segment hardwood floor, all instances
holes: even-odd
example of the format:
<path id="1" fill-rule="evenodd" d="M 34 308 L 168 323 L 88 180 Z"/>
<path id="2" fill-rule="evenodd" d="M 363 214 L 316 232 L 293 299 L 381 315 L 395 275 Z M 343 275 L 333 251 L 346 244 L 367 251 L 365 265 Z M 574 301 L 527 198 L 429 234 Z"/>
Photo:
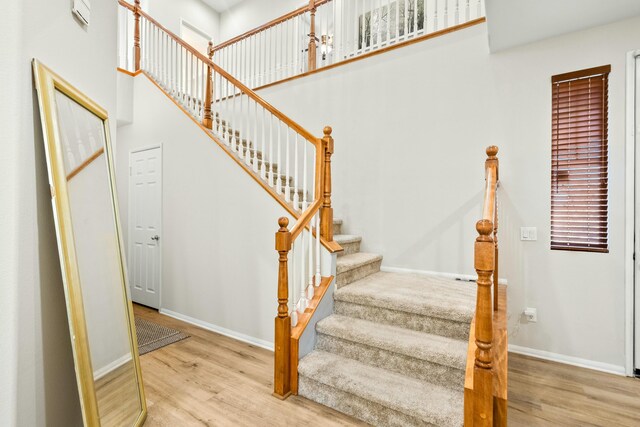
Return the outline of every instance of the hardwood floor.
<path id="1" fill-rule="evenodd" d="M 273 352 L 225 337 L 159 314 L 154 310 L 134 305 L 135 315 L 188 333 L 191 337 L 141 356 L 141 366 L 148 407 L 148 415 L 145 426 L 265 426 L 301 425 L 312 426 L 361 426 L 365 424 L 331 409 L 297 396 L 281 401 L 271 395 L 273 388 Z"/>
<path id="2" fill-rule="evenodd" d="M 271 395 L 273 384 L 273 353 L 199 328 L 159 314 L 154 310 L 134 305 L 135 314 L 155 322 L 187 332 L 190 338 L 141 356 L 141 362 L 148 407 L 147 426 L 281 426 L 296 423 L 309 426 L 351 426 L 366 425 L 347 416 L 298 396 L 281 401 Z M 640 426 L 640 380 L 632 379 L 518 355 L 509 354 L 509 397 L 508 420 L 509 426 Z"/>
<path id="3" fill-rule="evenodd" d="M 640 426 L 640 380 L 542 360 L 521 355 L 509 354 L 508 380 L 509 384 L 508 421 L 510 426 L 604 426 L 608 427 L 621 426 Z"/>

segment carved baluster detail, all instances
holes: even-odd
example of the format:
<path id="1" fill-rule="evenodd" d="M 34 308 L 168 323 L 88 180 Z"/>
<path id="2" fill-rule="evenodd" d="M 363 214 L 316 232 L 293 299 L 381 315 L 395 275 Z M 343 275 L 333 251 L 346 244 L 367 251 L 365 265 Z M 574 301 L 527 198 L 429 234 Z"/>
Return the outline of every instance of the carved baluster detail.
<path id="1" fill-rule="evenodd" d="M 309 0 L 310 24 L 310 32 L 309 37 L 310 37 L 308 49 L 308 71 L 312 71 L 316 69 L 316 47 L 315 24 L 315 19 L 316 9 L 315 0 Z"/>
<path id="2" fill-rule="evenodd" d="M 134 37 L 133 35 L 134 42 L 134 71 L 140 70 L 141 45 L 140 44 L 140 0 L 134 0 Z"/>
<path id="3" fill-rule="evenodd" d="M 493 290 L 493 307 L 494 311 L 498 310 L 499 281 L 498 270 L 498 258 L 499 254 L 498 245 L 498 196 L 496 191 L 493 228 L 494 254 Z M 495 167 L 496 173 L 496 182 L 499 182 L 499 162 L 497 156 L 498 150 L 498 146 L 490 146 L 486 149 L 487 159 L 485 163 L 485 169 L 491 167 Z"/>
<path id="4" fill-rule="evenodd" d="M 332 187 L 331 170 L 331 157 L 334 151 L 334 141 L 331 135 L 332 131 L 331 127 L 328 126 L 323 129 L 324 135 L 323 140 L 324 162 L 324 176 L 323 201 L 321 209 L 321 236 L 327 242 L 333 242 L 333 212 L 331 198 Z"/>
<path id="5" fill-rule="evenodd" d="M 274 396 L 283 399 L 287 398 L 291 393 L 290 358 L 291 324 L 291 319 L 289 315 L 288 302 L 289 298 L 288 293 L 289 288 L 288 283 L 288 254 L 292 247 L 291 234 L 288 229 L 289 221 L 285 216 L 278 219 L 279 229 L 275 236 L 275 248 L 279 254 L 278 291 L 278 313 L 275 319 L 275 341 L 274 345 L 275 351 L 274 358 L 275 362 L 274 377 Z"/>
<path id="6" fill-rule="evenodd" d="M 205 95 L 205 99 L 203 117 L 203 124 L 207 129 L 212 129 L 213 120 L 212 115 L 212 111 L 211 109 L 213 96 L 212 75 L 212 69 L 210 65 L 206 63 L 207 71 L 206 78 Z M 208 56 L 210 61 L 212 61 L 213 55 L 213 43 L 209 40 L 208 47 Z"/>
<path id="7" fill-rule="evenodd" d="M 493 331 L 492 320 L 493 316 L 491 290 L 495 248 L 491 235 L 493 231 L 492 221 L 484 219 L 477 222 L 476 227 L 479 234 L 475 243 L 475 268 L 478 275 L 477 284 L 476 320 L 475 329 L 476 350 L 474 368 L 474 386 L 473 390 L 474 396 L 474 426 L 493 426 L 493 377 L 492 368 L 493 364 L 492 349 Z"/>

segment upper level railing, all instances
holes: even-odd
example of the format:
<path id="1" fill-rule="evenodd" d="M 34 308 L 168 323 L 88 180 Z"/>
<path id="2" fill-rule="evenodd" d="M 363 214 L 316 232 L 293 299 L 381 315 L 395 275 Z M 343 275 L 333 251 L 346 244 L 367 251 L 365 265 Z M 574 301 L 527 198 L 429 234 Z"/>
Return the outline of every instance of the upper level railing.
<path id="1" fill-rule="evenodd" d="M 475 321 L 475 354 L 473 366 L 473 391 L 472 396 L 465 395 L 465 406 L 471 407 L 472 419 L 465 420 L 465 427 L 494 426 L 494 384 L 495 380 L 494 363 L 495 359 L 494 348 L 494 314 L 498 309 L 498 215 L 497 192 L 499 177 L 498 146 L 489 146 L 486 151 L 488 157 L 485 163 L 485 173 L 486 183 L 483 204 L 483 210 L 482 219 L 477 222 L 476 227 L 479 234 L 475 242 L 474 255 L 474 265 L 478 276 Z"/>
<path id="2" fill-rule="evenodd" d="M 276 318 L 275 348 L 276 378 L 274 384 L 274 394 L 283 398 L 290 392 L 290 353 L 291 329 L 308 306 L 323 278 L 332 274 L 321 266 L 321 245 L 331 252 L 341 251 L 341 247 L 333 239 L 333 211 L 331 205 L 331 160 L 334 144 L 331 127 L 325 127 L 321 138 L 316 137 L 267 102 L 212 60 L 213 50 L 210 44 L 207 54 L 198 51 L 168 30 L 141 9 L 139 0 L 132 5 L 123 0 L 118 3 L 133 14 L 120 12 L 120 67 L 131 72 L 143 72 L 168 96 L 188 114 L 249 173 L 286 206 L 296 221 L 290 231 L 286 228 L 290 220 L 283 218 L 279 219 L 280 229 L 276 236 L 276 248 L 280 253 L 278 292 L 278 314 Z"/>
<path id="3" fill-rule="evenodd" d="M 249 87 L 256 88 L 391 47 L 419 40 L 430 35 L 482 20 L 484 16 L 484 0 L 310 0 L 309 4 L 214 47 L 214 61 L 235 76 Z"/>

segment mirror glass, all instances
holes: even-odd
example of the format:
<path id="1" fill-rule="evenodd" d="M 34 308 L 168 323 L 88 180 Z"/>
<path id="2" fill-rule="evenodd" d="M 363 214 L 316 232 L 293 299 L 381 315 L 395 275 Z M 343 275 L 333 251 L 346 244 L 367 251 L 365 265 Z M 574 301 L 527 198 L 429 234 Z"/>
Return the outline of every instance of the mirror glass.
<path id="1" fill-rule="evenodd" d="M 116 204 L 112 157 L 106 113 L 61 79 L 41 65 L 37 77 L 44 127 L 58 239 L 78 382 L 85 424 L 107 427 L 141 425 L 146 415 L 131 302 L 128 297 L 122 242 Z"/>

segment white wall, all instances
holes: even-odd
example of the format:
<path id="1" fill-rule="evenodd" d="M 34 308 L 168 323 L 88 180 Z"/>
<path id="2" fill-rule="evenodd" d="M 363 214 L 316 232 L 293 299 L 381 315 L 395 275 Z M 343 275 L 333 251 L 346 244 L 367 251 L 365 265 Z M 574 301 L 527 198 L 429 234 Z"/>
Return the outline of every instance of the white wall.
<path id="1" fill-rule="evenodd" d="M 288 13 L 310 2 L 303 0 L 246 0 L 223 12 L 220 17 L 220 42 L 223 42 L 252 29 L 260 26 L 272 20 Z"/>
<path id="2" fill-rule="evenodd" d="M 273 322 L 277 307 L 277 253 L 274 248 L 274 233 L 278 230 L 277 219 L 286 214 L 285 210 L 190 119 L 143 75 L 134 78 L 134 124 L 118 128 L 119 149 L 116 161 L 121 214 L 124 230 L 128 228 L 128 162 L 131 149 L 162 143 L 163 151 L 163 194 L 161 250 L 162 265 L 161 308 L 242 335 L 268 347 L 273 341 Z"/>
<path id="3" fill-rule="evenodd" d="M 144 11 L 168 29 L 180 37 L 180 20 L 183 19 L 214 38 L 214 43 L 220 42 L 220 14 L 209 6 L 200 0 L 142 0 L 141 4 Z"/>
<path id="4" fill-rule="evenodd" d="M 69 0 L 25 1 L 3 3 L 3 20 L 7 20 L 0 28 L 0 51 L 2 59 L 0 92 L 4 100 L 12 100 L 1 104 L 2 148 L 0 156 L 0 255 L 0 317 L 2 321 L 0 353 L 0 426 L 76 426 L 82 424 L 75 377 L 53 220 L 40 121 L 32 80 L 31 59 L 37 57 L 108 110 L 115 119 L 116 107 L 116 2 L 104 1 L 92 2 L 92 23 L 88 29 L 83 29 L 72 16 Z"/>
<path id="5" fill-rule="evenodd" d="M 432 271 L 473 274 L 474 223 L 479 218 L 483 185 L 484 148 L 493 143 L 500 147 L 501 173 L 500 212 L 501 275 L 509 280 L 509 323 L 511 344 L 583 359 L 604 368 L 621 371 L 624 364 L 624 110 L 625 52 L 640 47 L 640 19 L 633 19 L 489 55 L 485 24 L 261 91 L 261 95 L 315 134 L 327 123 L 334 127 L 334 205 L 336 217 L 344 217 L 346 233 L 363 235 L 363 250 L 384 254 L 384 266 Z M 549 251 L 551 75 L 611 63 L 612 71 L 610 78 L 609 150 L 610 254 Z M 538 227 L 538 242 L 519 242 L 520 226 Z M 524 324 L 519 316 L 524 307 L 538 307 L 538 323 Z"/>

